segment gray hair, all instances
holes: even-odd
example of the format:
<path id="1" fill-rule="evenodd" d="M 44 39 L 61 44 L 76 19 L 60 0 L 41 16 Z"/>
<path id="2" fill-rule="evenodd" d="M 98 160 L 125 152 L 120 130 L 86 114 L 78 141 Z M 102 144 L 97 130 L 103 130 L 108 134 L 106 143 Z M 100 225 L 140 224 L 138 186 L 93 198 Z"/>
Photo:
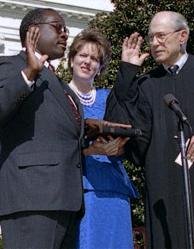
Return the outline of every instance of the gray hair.
<path id="1" fill-rule="evenodd" d="M 172 12 L 172 16 L 173 20 L 172 20 L 174 24 L 174 27 L 177 29 L 184 29 L 188 32 L 188 36 L 190 31 L 189 28 L 188 23 L 185 17 L 181 14 L 176 12 Z"/>
<path id="2" fill-rule="evenodd" d="M 151 21 L 152 23 L 152 20 L 161 16 L 162 14 L 163 18 L 165 16 L 168 20 L 169 18 L 169 23 L 171 26 L 172 27 L 176 30 L 181 29 L 185 29 L 188 33 L 189 36 L 189 32 L 190 32 L 188 24 L 186 18 L 181 14 L 177 12 L 171 11 L 159 11 L 161 12 L 157 12 L 153 17 Z"/>
<path id="3" fill-rule="evenodd" d="M 167 19 L 168 21 L 169 19 L 169 26 L 170 26 L 175 29 L 173 30 L 185 29 L 189 37 L 190 30 L 186 19 L 183 15 L 177 12 L 171 11 L 159 11 L 161 12 L 157 12 L 153 17 L 150 24 L 151 26 L 152 21 L 156 18 L 162 18 L 162 17 Z M 181 45 L 181 49 L 183 52 L 186 51 L 187 41 L 185 43 Z"/>

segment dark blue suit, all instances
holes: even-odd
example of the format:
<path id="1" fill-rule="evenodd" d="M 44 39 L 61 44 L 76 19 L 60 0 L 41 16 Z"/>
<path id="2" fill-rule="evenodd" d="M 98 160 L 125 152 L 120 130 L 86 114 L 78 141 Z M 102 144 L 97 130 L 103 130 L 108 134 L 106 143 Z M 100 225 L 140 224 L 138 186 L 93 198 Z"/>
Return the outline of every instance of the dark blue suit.
<path id="1" fill-rule="evenodd" d="M 82 110 L 76 97 L 69 87 L 63 84 L 51 71 L 44 67 L 37 78 L 34 87 L 28 87 L 21 74 L 21 70 L 25 67 L 25 53 L 21 52 L 19 55 L 0 58 L 0 162 L 0 215 L 9 215 L 17 212 L 36 211 L 76 211 L 80 210 L 82 203 L 81 150 L 81 139 L 83 131 L 83 121 L 81 118 L 81 125 L 76 121 L 67 98 L 64 94 L 64 91 L 71 95 L 78 108 L 82 116 Z"/>

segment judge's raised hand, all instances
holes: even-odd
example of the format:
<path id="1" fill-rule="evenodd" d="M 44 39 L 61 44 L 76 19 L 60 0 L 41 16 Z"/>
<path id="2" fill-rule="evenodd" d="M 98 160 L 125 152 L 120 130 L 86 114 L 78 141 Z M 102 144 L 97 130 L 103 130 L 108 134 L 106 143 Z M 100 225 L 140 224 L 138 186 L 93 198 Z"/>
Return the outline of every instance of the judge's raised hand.
<path id="1" fill-rule="evenodd" d="M 141 46 L 143 42 L 143 38 L 139 35 L 140 34 L 136 32 L 125 38 L 123 42 L 122 49 L 122 53 L 121 60 L 135 65 L 141 66 L 146 58 L 149 56 L 149 53 L 141 53 Z"/>
<path id="2" fill-rule="evenodd" d="M 109 138 L 105 138 L 101 136 L 99 136 L 96 140 L 92 142 L 89 147 L 83 150 L 83 154 L 86 155 L 98 155 L 117 156 L 121 156 L 123 153 L 124 155 L 124 146 L 129 139 L 129 138 L 120 137 L 114 138 L 110 136 L 107 137 Z"/>
<path id="3" fill-rule="evenodd" d="M 36 55 L 35 56 L 35 52 L 37 49 L 38 40 L 40 36 L 39 29 L 38 27 L 33 26 L 27 31 L 25 43 L 27 58 L 27 66 L 23 71 L 29 80 L 34 80 L 39 72 L 41 71 L 44 65 L 44 62 L 48 59 L 48 55 L 41 55 L 40 59 L 39 57 L 38 59 Z"/>

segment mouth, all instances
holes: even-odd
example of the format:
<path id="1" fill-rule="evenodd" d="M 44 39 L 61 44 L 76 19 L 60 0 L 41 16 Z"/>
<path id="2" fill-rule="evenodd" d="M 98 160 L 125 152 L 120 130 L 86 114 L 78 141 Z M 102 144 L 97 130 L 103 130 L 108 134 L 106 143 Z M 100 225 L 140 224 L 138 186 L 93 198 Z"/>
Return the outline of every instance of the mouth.
<path id="1" fill-rule="evenodd" d="M 66 44 L 67 46 L 66 42 L 61 42 L 57 43 L 57 45 L 65 50 L 66 48 Z"/>
<path id="2" fill-rule="evenodd" d="M 158 55 L 164 52 L 161 50 L 156 51 L 158 50 L 154 51 L 154 54 Z"/>
<path id="3" fill-rule="evenodd" d="M 90 69 L 86 67 L 81 67 L 82 72 L 86 73 L 90 72 Z"/>

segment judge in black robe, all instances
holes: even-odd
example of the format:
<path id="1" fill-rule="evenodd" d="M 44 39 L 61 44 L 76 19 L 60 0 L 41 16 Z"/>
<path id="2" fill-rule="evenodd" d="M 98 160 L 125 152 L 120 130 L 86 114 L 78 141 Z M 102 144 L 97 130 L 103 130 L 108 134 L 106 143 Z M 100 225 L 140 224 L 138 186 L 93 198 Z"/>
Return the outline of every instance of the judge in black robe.
<path id="1" fill-rule="evenodd" d="M 145 167 L 146 203 L 146 222 L 147 244 L 146 248 L 163 249 L 184 249 L 188 248 L 187 239 L 188 234 L 185 215 L 186 210 L 183 174 L 183 167 L 174 162 L 180 152 L 179 141 L 178 118 L 165 104 L 163 98 L 166 94 L 171 93 L 178 99 L 181 104 L 182 109 L 187 117 L 192 127 L 194 127 L 194 107 L 193 103 L 194 95 L 194 56 L 183 53 L 187 59 L 178 74 L 171 75 L 165 67 L 161 65 L 147 74 L 137 79 L 136 75 L 139 70 L 139 66 L 125 62 L 121 62 L 117 82 L 111 92 L 107 101 L 107 107 L 105 119 L 118 122 L 131 123 L 133 126 L 142 130 L 143 135 L 129 141 L 127 150 L 127 154 L 132 161 Z M 189 169 L 191 180 L 192 198 L 194 201 L 194 165 Z M 186 140 L 189 136 L 188 129 L 185 129 Z"/>

